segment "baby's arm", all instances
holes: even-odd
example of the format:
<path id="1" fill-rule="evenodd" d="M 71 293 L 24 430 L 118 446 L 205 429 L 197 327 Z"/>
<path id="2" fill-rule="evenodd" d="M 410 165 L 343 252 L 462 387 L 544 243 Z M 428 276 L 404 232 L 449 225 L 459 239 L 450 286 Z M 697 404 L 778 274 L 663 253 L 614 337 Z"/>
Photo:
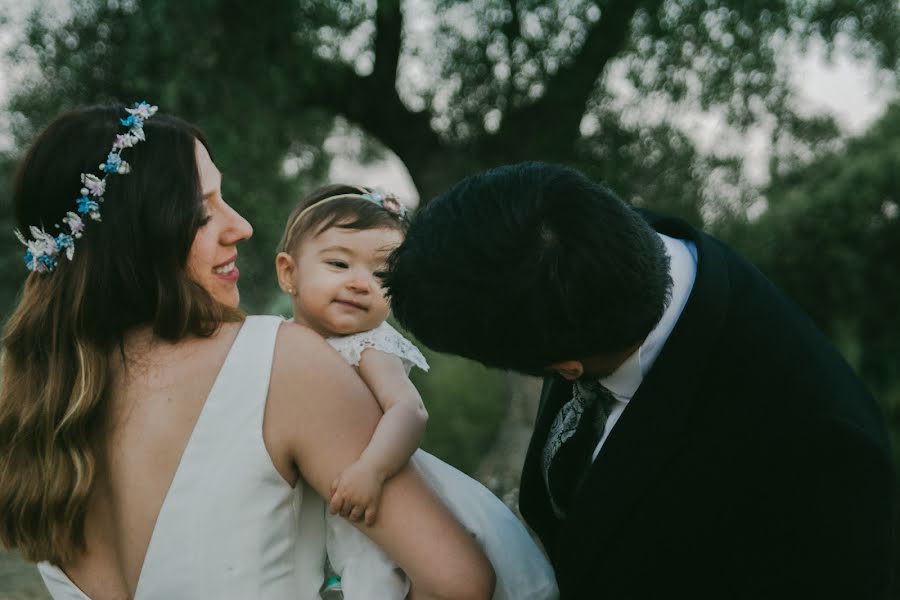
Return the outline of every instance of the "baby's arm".
<path id="1" fill-rule="evenodd" d="M 338 513 L 357 521 L 364 516 L 367 524 L 374 523 L 383 482 L 403 468 L 418 447 L 425 429 L 428 415 L 420 396 L 408 377 L 401 358 L 369 347 L 362 354 L 359 364 L 359 373 L 376 398 L 384 413 L 368 445 L 358 460 L 343 471 L 333 484 L 330 508 L 332 513 Z"/>

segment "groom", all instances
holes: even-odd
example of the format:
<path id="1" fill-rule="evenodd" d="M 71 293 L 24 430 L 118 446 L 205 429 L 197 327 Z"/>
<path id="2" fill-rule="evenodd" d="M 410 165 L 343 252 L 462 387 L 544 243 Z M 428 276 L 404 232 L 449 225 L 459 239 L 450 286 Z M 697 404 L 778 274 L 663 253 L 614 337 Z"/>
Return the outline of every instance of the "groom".
<path id="1" fill-rule="evenodd" d="M 502 167 L 472 176 L 431 202 L 414 220 L 405 241 L 395 254 L 387 281 L 395 317 L 426 345 L 492 366 L 546 377 L 540 405 L 521 480 L 520 506 L 523 516 L 540 538 L 556 571 L 563 599 L 769 598 L 885 598 L 891 580 L 892 468 L 886 431 L 876 403 L 845 361 L 803 313 L 751 265 L 719 241 L 679 221 L 632 209 L 608 190 L 571 169 L 539 162 Z"/>

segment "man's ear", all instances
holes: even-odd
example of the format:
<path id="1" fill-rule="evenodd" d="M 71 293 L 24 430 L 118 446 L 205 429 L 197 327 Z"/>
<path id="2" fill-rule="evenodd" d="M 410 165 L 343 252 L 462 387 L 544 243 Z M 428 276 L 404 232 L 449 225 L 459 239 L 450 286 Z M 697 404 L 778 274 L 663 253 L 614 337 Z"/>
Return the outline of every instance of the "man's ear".
<path id="1" fill-rule="evenodd" d="M 573 381 L 581 377 L 585 371 L 581 361 L 569 360 L 551 364 L 548 368 L 556 372 L 565 379 L 569 381 Z"/>
<path id="2" fill-rule="evenodd" d="M 279 286 L 284 292 L 292 296 L 297 294 L 296 288 L 294 287 L 293 278 L 296 265 L 292 256 L 284 252 L 279 252 L 276 256 L 275 261 L 275 265 Z"/>

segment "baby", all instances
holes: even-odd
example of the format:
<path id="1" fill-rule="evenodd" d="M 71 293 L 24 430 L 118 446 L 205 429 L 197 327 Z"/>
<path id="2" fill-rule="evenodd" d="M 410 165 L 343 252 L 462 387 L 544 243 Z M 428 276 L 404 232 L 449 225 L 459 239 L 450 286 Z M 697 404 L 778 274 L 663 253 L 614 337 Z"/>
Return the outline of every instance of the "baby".
<path id="1" fill-rule="evenodd" d="M 551 567 L 516 517 L 484 486 L 438 459 L 418 449 L 428 416 L 421 398 L 407 376 L 412 365 L 427 370 L 428 365 L 419 350 L 386 322 L 390 307 L 381 285 L 389 254 L 402 242 L 408 225 L 407 211 L 394 197 L 367 188 L 344 185 L 328 185 L 308 194 L 290 214 L 275 262 L 280 288 L 292 298 L 294 320 L 318 332 L 357 370 L 384 412 L 368 446 L 357 461 L 345 469 L 331 485 L 330 514 L 326 518 L 326 544 L 329 560 L 339 577 L 345 600 L 368 598 L 405 598 L 408 591 L 407 579 L 380 549 L 338 515 L 370 524 L 376 519 L 383 483 L 413 459 L 418 469 L 455 516 L 477 538 L 494 567 L 497 581 L 494 599 L 551 599 L 559 596 Z"/>

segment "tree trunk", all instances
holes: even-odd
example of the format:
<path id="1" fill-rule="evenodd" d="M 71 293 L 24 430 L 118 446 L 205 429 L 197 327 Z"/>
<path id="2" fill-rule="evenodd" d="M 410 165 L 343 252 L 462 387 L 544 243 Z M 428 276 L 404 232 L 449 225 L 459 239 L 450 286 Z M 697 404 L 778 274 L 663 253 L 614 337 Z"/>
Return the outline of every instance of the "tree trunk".
<path id="1" fill-rule="evenodd" d="M 510 394 L 509 405 L 493 445 L 477 469 L 475 475 L 477 479 L 483 483 L 509 507 L 518 515 L 518 499 L 520 476 L 526 453 L 533 429 L 538 407 L 542 382 L 540 378 L 508 373 L 507 375 Z"/>

